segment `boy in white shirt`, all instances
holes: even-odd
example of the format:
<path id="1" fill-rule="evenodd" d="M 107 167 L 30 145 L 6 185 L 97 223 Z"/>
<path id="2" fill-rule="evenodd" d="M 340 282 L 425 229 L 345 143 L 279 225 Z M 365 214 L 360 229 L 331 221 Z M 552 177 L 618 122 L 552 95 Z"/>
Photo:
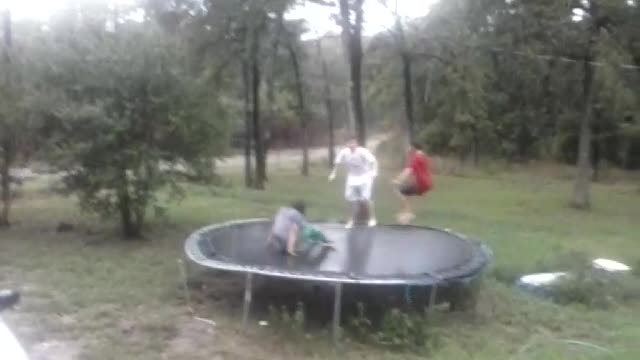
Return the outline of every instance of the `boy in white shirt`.
<path id="1" fill-rule="evenodd" d="M 359 208 L 359 204 L 363 204 L 368 208 L 369 220 L 368 225 L 372 227 L 377 225 L 373 209 L 372 199 L 372 194 L 373 182 L 378 173 L 378 162 L 374 155 L 367 149 L 358 145 L 357 140 L 350 140 L 345 148 L 340 151 L 336 157 L 334 167 L 329 176 L 329 181 L 333 181 L 336 176 L 338 165 L 344 165 L 347 171 L 345 198 L 352 206 L 352 211 L 351 216 L 346 225 L 347 228 L 352 228 Z"/>

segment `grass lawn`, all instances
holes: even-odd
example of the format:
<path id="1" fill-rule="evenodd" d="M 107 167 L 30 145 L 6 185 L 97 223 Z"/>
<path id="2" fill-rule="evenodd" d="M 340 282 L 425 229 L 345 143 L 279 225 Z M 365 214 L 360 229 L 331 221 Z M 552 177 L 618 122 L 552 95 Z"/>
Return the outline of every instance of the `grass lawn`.
<path id="1" fill-rule="evenodd" d="M 54 196 L 37 185 L 30 185 L 14 206 L 15 227 L 0 233 L 0 287 L 18 287 L 24 291 L 20 309 L 2 315 L 30 350 L 42 359 L 314 359 L 334 358 L 357 359 L 423 359 L 425 354 L 397 352 L 348 340 L 336 348 L 321 330 L 302 336 L 283 329 L 256 326 L 245 333 L 240 331 L 238 304 L 230 305 L 233 299 L 205 299 L 196 305 L 198 316 L 215 320 L 215 327 L 190 317 L 181 288 L 177 261 L 182 255 L 182 244 L 188 233 L 201 225 L 233 219 L 269 216 L 281 205 L 295 198 L 307 199 L 312 219 L 341 220 L 344 214 L 341 183 L 327 184 L 324 170 L 314 168 L 314 176 L 306 180 L 293 173 L 272 174 L 268 192 L 245 191 L 237 174 L 225 176 L 233 186 L 212 188 L 191 186 L 183 200 L 170 206 L 167 220 L 157 221 L 146 242 L 120 242 L 114 228 L 79 211 L 72 200 Z M 573 211 L 566 206 L 571 183 L 524 171 L 517 174 L 467 177 L 437 176 L 437 189 L 418 205 L 418 224 L 449 228 L 486 241 L 495 252 L 495 267 L 527 270 L 558 254 L 578 250 L 599 257 L 609 257 L 640 267 L 640 194 L 637 184 L 623 183 L 594 186 L 594 209 L 590 212 Z M 438 342 L 427 354 L 431 359 L 640 359 L 640 300 L 602 311 L 581 306 L 561 306 L 529 299 L 488 275 L 475 314 L 438 313 L 432 320 Z M 397 202 L 383 177 L 377 187 L 377 209 L 381 223 L 392 221 Z M 564 345 L 552 339 L 580 340 L 608 348 L 612 353 L 600 356 L 599 352 Z M 56 233 L 56 225 L 62 221 L 76 225 L 72 232 Z"/>

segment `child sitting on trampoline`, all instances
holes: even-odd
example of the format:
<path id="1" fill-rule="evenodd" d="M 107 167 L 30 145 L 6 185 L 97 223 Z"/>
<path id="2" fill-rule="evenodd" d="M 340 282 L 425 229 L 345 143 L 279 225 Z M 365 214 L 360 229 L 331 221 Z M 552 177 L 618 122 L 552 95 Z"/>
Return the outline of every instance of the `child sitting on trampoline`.
<path id="1" fill-rule="evenodd" d="M 299 239 L 308 243 L 317 244 L 319 243 L 326 247 L 333 248 L 333 247 L 324 235 L 318 230 L 308 223 L 305 217 L 306 207 L 305 203 L 301 201 L 296 201 L 289 207 L 284 207 L 279 210 L 274 218 L 272 227 L 268 242 L 277 246 L 279 250 L 291 256 L 297 256 L 295 249 Z"/>
<path id="2" fill-rule="evenodd" d="M 397 216 L 398 221 L 403 224 L 409 224 L 415 217 L 410 201 L 410 197 L 420 196 L 424 195 L 433 188 L 433 182 L 430 167 L 430 161 L 427 155 L 423 152 L 420 144 L 412 141 L 408 154 L 407 164 L 402 172 L 393 182 L 397 185 L 397 191 L 403 202 L 403 207 Z"/>

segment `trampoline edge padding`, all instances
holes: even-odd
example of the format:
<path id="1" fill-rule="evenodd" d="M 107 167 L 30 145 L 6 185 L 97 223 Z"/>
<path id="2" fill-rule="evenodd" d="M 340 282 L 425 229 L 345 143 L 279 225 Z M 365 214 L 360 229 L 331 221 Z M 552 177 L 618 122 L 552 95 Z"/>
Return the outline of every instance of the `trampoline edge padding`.
<path id="1" fill-rule="evenodd" d="M 393 225 L 381 226 L 382 228 L 398 231 L 410 230 L 415 231 L 428 231 L 442 234 L 451 237 L 451 241 L 461 242 L 468 254 L 464 257 L 465 261 L 436 273 L 427 272 L 406 276 L 373 276 L 365 275 L 355 276 L 349 273 L 311 271 L 287 268 L 280 266 L 260 266 L 239 262 L 232 258 L 219 255 L 212 249 L 212 254 L 207 254 L 202 250 L 205 242 L 211 247 L 210 241 L 210 235 L 222 231 L 237 231 L 249 226 L 262 226 L 269 223 L 269 219 L 260 218 L 256 219 L 240 220 L 211 225 L 200 229 L 191 234 L 187 239 L 184 246 L 185 254 L 190 261 L 202 267 L 223 271 L 243 273 L 249 273 L 273 277 L 348 284 L 379 285 L 419 285 L 423 286 L 448 284 L 452 282 L 468 282 L 479 276 L 488 265 L 492 258 L 491 250 L 485 245 L 478 241 L 472 240 L 463 235 L 457 234 L 449 230 L 443 230 L 426 227 Z M 262 246 L 258 242 L 255 246 Z"/>

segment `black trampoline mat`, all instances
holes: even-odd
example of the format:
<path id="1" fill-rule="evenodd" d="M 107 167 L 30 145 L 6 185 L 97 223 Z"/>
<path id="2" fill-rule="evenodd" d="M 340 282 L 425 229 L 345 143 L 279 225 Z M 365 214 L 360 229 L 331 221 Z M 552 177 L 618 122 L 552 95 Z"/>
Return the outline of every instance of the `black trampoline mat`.
<path id="1" fill-rule="evenodd" d="M 269 272 L 293 273 L 333 277 L 341 277 L 369 279 L 432 277 L 457 276 L 464 267 L 466 272 L 478 253 L 476 246 L 466 239 L 448 232 L 435 229 L 410 226 L 383 225 L 371 228 L 365 227 L 358 227 L 348 230 L 341 224 L 329 223 L 314 223 L 336 247 L 335 251 L 316 247 L 306 251 L 300 251 L 298 257 L 292 258 L 267 245 L 271 222 L 265 221 L 238 222 L 224 226 L 216 226 L 199 232 L 196 240 L 199 256 L 216 262 L 256 268 Z M 477 267 L 473 272 L 481 270 L 487 263 L 483 260 Z"/>

